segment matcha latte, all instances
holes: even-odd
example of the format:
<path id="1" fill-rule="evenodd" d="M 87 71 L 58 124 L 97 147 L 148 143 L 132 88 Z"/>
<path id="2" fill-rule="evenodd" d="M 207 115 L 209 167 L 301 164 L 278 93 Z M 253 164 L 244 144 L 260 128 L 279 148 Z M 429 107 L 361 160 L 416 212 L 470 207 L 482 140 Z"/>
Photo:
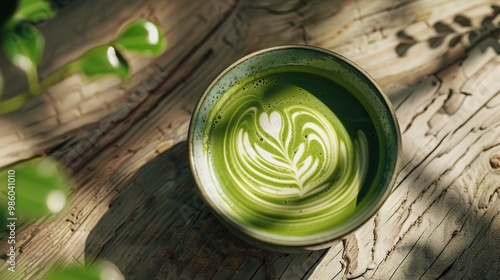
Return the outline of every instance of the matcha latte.
<path id="1" fill-rule="evenodd" d="M 388 194 L 394 181 L 400 146 L 399 130 L 390 104 L 371 79 L 346 60 L 328 51 L 306 46 L 284 46 L 255 53 L 235 63 L 219 76 L 204 94 L 194 113 L 190 129 L 191 166 L 202 196 L 218 217 L 231 229 L 245 239 L 259 244 L 313 249 L 326 247 L 332 241 L 357 227 L 374 213 Z"/>

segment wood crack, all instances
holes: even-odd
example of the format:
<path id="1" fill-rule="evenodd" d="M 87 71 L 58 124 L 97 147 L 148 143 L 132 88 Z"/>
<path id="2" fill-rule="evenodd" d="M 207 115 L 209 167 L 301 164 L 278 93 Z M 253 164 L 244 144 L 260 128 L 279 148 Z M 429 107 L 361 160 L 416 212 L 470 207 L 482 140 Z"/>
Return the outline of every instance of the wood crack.
<path id="1" fill-rule="evenodd" d="M 371 259 L 374 264 L 375 262 L 375 253 L 377 242 L 378 236 L 377 232 L 379 229 L 379 219 L 380 221 L 379 213 L 376 213 L 374 217 L 374 226 L 372 231 L 373 237 L 373 245 L 371 251 Z"/>
<path id="2" fill-rule="evenodd" d="M 452 235 L 452 236 L 447 242 L 445 245 L 437 255 L 432 262 L 422 274 L 419 278 L 422 279 L 429 270 L 436 262 L 450 243 L 457 235 L 455 232 Z M 445 216 L 435 228 L 431 234 L 429 235 L 433 236 L 432 235 L 446 219 L 451 210 L 449 210 L 446 214 Z M 454 262 L 455 264 L 456 259 L 445 269 L 445 271 L 450 269 Z M 440 278 L 441 276 L 437 277 Z M 447 273 L 446 271 L 445 275 Z M 470 210 L 470 207 L 469 210 L 467 212 Z M 462 226 L 463 227 L 464 223 Z M 443 270 L 443 272 L 442 275 L 444 272 Z"/>
<path id="3" fill-rule="evenodd" d="M 463 127 L 472 119 L 482 110 L 484 105 L 488 103 L 494 98 L 497 96 L 495 95 L 493 95 L 480 106 L 478 106 L 478 109 L 474 110 L 470 116 L 468 118 L 461 122 L 461 124 L 453 131 L 453 135 L 454 134 Z"/>
<path id="4" fill-rule="evenodd" d="M 419 111 L 412 117 L 407 126 L 403 131 L 402 134 L 405 134 L 411 127 L 415 120 L 426 112 L 434 103 L 438 98 L 438 96 L 435 96 L 431 101 L 430 103 L 426 105 L 423 109 Z"/>
<path id="5" fill-rule="evenodd" d="M 431 149 L 423 159 L 419 162 L 409 171 L 407 173 L 401 180 L 396 187 L 396 188 L 402 184 L 410 175 L 412 175 L 415 170 L 420 167 L 420 165 L 424 162 L 441 146 L 445 139 L 449 136 L 449 132 L 445 135 L 444 135 L 442 139 L 437 143 L 435 147 Z M 408 162 L 402 169 L 402 170 L 412 162 L 414 158 L 413 158 L 408 161 Z"/>
<path id="6" fill-rule="evenodd" d="M 377 10 L 370 13 L 365 13 L 367 14 L 362 15 L 362 17 L 368 17 L 375 16 L 382 13 L 382 12 L 386 12 L 390 13 L 394 11 L 396 11 L 406 6 L 415 2 L 416 2 L 415 0 L 412 0 L 408 1 L 403 1 L 393 6 L 381 10 Z"/>
<path id="7" fill-rule="evenodd" d="M 413 250 L 415 246 L 416 246 L 420 239 L 423 235 L 426 232 L 422 232 L 410 249 L 408 251 L 405 256 L 399 263 L 389 278 L 389 280 L 393 279 L 393 278 L 395 274 L 398 270 L 402 263 L 403 263 Z"/>
<path id="8" fill-rule="evenodd" d="M 277 15 L 284 15 L 292 13 L 296 13 L 300 16 L 304 16 L 303 15 L 299 10 L 307 5 L 307 2 L 301 0 L 291 8 L 282 10 L 276 10 L 271 8 L 271 7 L 266 6 L 250 5 L 245 7 L 248 8 L 260 10 L 263 10 L 270 14 Z"/>
<path id="9" fill-rule="evenodd" d="M 436 278 L 439 279 L 440 279 L 446 276 L 451 270 L 457 259 L 455 259 L 450 265 L 446 267 L 444 271 Z"/>
<path id="10" fill-rule="evenodd" d="M 494 219 L 500 214 L 500 212 L 496 213 L 498 214 L 495 214 L 486 227 L 486 229 L 483 234 L 480 234 L 483 229 L 485 226 L 483 225 L 479 231 L 475 236 L 471 243 L 463 250 L 460 256 L 460 257 L 465 254 L 466 251 L 469 250 L 476 241 L 479 237 L 479 239 L 483 238 L 483 237 L 485 233 L 489 228 Z M 468 274 L 466 273 L 470 270 L 470 266 L 467 266 L 465 271 L 462 274 L 462 278 L 460 279 L 464 279 Z M 471 259 L 476 259 L 478 253 Z M 483 217 L 481 218 L 484 218 L 484 214 Z"/>
<path id="11" fill-rule="evenodd" d="M 327 252 L 327 250 L 324 250 L 324 251 L 321 255 L 308 269 L 305 273 L 303 279 L 307 279 L 305 278 L 312 273 L 315 267 L 319 264 L 326 254 Z"/>
<path id="12" fill-rule="evenodd" d="M 257 274 L 264 265 L 264 262 L 262 262 L 257 268 L 250 278 L 248 279 L 256 279 L 254 278 L 258 275 Z"/>

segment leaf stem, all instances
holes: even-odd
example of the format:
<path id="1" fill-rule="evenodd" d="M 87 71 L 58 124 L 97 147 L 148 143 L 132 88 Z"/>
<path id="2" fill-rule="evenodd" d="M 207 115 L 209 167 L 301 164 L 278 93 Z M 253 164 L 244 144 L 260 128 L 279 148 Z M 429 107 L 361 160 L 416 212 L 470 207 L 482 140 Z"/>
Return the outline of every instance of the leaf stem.
<path id="1" fill-rule="evenodd" d="M 50 87 L 57 83 L 78 72 L 79 68 L 79 61 L 78 59 L 76 60 L 71 62 L 67 64 L 63 67 L 44 78 L 40 83 L 39 94 L 46 92 Z"/>
<path id="2" fill-rule="evenodd" d="M 29 91 L 20 94 L 5 100 L 0 100 L 0 115 L 8 114 L 18 110 L 25 104 L 29 101 L 30 98 L 40 95 L 46 92 L 53 85 L 78 72 L 79 66 L 79 60 L 75 60 L 67 64 L 60 69 L 54 72 L 39 82 L 38 77 L 37 71 L 28 71 L 27 73 L 29 85 Z"/>
<path id="3" fill-rule="evenodd" d="M 21 108 L 27 101 L 30 95 L 26 92 L 8 99 L 1 101 L 0 102 L 0 115 L 4 115 L 15 111 Z"/>
<path id="4" fill-rule="evenodd" d="M 40 87 L 38 79 L 38 75 L 36 67 L 32 67 L 34 68 L 27 69 L 26 74 L 28 81 L 29 91 L 31 95 L 35 96 L 39 95 Z"/>

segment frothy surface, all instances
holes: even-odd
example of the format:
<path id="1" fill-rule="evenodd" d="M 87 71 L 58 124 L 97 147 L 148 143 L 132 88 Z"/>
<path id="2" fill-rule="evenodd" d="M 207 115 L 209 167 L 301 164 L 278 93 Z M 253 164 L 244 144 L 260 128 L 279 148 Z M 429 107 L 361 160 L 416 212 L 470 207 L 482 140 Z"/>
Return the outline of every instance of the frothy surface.
<path id="1" fill-rule="evenodd" d="M 303 236 L 327 231 L 352 216 L 362 195 L 368 194 L 376 172 L 369 172 L 370 165 L 378 162 L 378 144 L 375 129 L 362 105 L 343 88 L 332 81 L 304 70 L 291 72 L 285 68 L 252 76 L 234 85 L 217 101 L 208 118 L 212 123 L 206 126 L 204 139 L 208 152 L 213 182 L 219 182 L 217 190 L 236 224 L 263 233 L 291 236 Z"/>

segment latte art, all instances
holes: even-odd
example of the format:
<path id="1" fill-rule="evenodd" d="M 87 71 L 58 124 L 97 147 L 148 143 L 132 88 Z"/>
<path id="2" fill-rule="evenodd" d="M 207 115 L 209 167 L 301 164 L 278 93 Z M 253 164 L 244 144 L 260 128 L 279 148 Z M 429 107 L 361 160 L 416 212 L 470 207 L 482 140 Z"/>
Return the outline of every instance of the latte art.
<path id="1" fill-rule="evenodd" d="M 268 231 L 289 235 L 302 235 L 329 227 L 340 222 L 355 211 L 357 199 L 365 179 L 370 158 L 367 137 L 361 129 L 348 132 L 340 118 L 322 101 L 302 87 L 289 85 L 281 86 L 286 81 L 278 75 L 263 78 L 241 87 L 232 97 L 219 103 L 211 118 L 215 120 L 207 133 L 207 138 L 214 181 L 220 182 L 218 189 L 220 196 L 228 205 L 227 209 L 237 218 L 236 223 L 243 221 L 264 228 Z M 316 81 L 320 86 L 322 81 Z M 303 225 L 299 229 L 296 225 Z"/>
<path id="2" fill-rule="evenodd" d="M 248 177 L 252 176 L 262 191 L 274 195 L 283 196 L 312 194 L 322 190 L 327 186 L 326 182 L 328 177 L 333 173 L 336 164 L 330 160 L 322 160 L 321 167 L 318 158 L 308 153 L 306 146 L 310 145 L 314 140 L 320 146 L 323 154 L 328 155 L 331 151 L 330 147 L 335 146 L 336 138 L 331 126 L 321 127 L 311 122 L 306 122 L 302 128 L 295 127 L 295 121 L 296 117 L 315 116 L 306 111 L 290 112 L 295 108 L 291 108 L 285 112 L 285 123 L 279 113 L 274 111 L 269 115 L 265 112 L 260 114 L 259 121 L 260 129 L 256 129 L 264 135 L 261 139 L 269 144 L 271 149 L 269 151 L 259 145 L 256 139 L 250 140 L 248 132 L 241 128 L 237 139 L 237 151 L 238 159 L 248 167 Z M 292 137 L 303 136 L 300 134 L 305 134 L 306 139 L 301 139 L 293 142 L 300 143 L 296 147 L 292 145 Z M 308 135 L 306 130 L 312 130 Z M 252 112 L 257 108 L 250 108 Z M 286 117 L 287 112 L 291 116 Z"/>
<path id="3" fill-rule="evenodd" d="M 323 115 L 304 106 L 290 106 L 283 114 L 273 111 L 269 114 L 265 112 L 261 113 L 257 120 L 257 115 L 259 111 L 256 107 L 249 108 L 239 119 L 238 123 L 242 126 L 236 136 L 230 133 L 226 134 L 225 143 L 226 167 L 235 175 L 233 179 L 240 186 L 244 186 L 260 197 L 277 197 L 292 198 L 315 194 L 333 186 L 332 177 L 337 173 L 337 183 L 340 187 L 348 176 L 363 177 L 351 172 L 361 172 L 366 169 L 367 159 L 350 160 L 352 166 L 338 163 L 347 162 L 348 157 L 353 158 L 353 149 L 349 148 L 352 144 L 347 133 L 339 121 L 335 119 L 339 131 L 337 133 L 334 127 Z M 254 122 L 257 135 L 261 135 L 260 139 L 250 137 L 244 121 L 247 113 L 256 118 Z M 355 180 L 352 186 L 344 186 L 356 195 L 359 188 L 360 180 Z M 309 148 L 316 145 L 316 153 L 311 153 Z M 361 150 L 358 152 L 362 158 Z M 302 126 L 296 125 L 303 122 Z"/>

